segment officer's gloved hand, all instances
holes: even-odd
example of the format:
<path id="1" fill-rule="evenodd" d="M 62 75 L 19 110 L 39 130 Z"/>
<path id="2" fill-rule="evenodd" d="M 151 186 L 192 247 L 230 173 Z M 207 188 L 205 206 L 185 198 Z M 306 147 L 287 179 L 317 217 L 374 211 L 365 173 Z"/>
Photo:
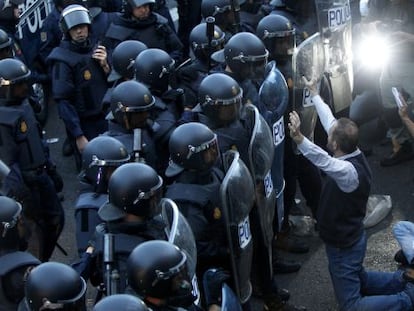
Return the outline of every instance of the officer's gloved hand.
<path id="1" fill-rule="evenodd" d="M 203 276 L 203 284 L 206 303 L 209 306 L 213 304 L 221 305 L 221 296 L 222 286 L 224 282 L 230 278 L 229 272 L 223 269 L 219 268 L 217 269 L 210 269 L 205 272 Z"/>

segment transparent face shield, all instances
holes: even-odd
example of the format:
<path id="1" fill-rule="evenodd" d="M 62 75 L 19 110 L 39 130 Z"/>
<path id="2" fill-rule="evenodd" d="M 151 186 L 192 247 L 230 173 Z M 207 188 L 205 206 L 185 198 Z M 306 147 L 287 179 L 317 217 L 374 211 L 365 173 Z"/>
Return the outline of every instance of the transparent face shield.
<path id="1" fill-rule="evenodd" d="M 150 213 L 151 214 L 147 217 L 152 217 L 159 214 L 161 211 L 161 206 L 160 202 L 162 197 L 162 189 L 163 181 L 161 177 L 159 177 L 159 181 L 157 185 L 156 185 L 146 192 L 139 189 L 137 189 L 137 196 L 133 202 L 132 201 L 133 205 L 137 205 L 140 201 L 144 200 L 148 200 L 148 206 Z"/>
<path id="2" fill-rule="evenodd" d="M 294 49 L 296 45 L 295 34 L 295 30 L 293 29 L 291 30 L 270 32 L 264 29 L 264 33 L 262 39 L 268 49 L 270 54 L 272 58 L 283 57 L 289 56 L 293 55 Z"/>
<path id="3" fill-rule="evenodd" d="M 219 155 L 219 151 L 217 139 L 217 135 L 215 133 L 214 136 L 211 140 L 204 143 L 198 146 L 194 146 L 190 145 L 188 147 L 189 151 L 187 155 L 187 160 L 189 160 L 195 165 L 197 170 L 206 170 L 212 167 L 216 162 Z"/>
<path id="4" fill-rule="evenodd" d="M 251 55 L 245 55 L 242 52 L 238 55 L 233 57 L 232 59 L 241 63 L 240 67 L 241 67 L 243 72 L 240 74 L 245 77 L 252 79 L 263 78 L 266 64 L 267 64 L 269 54 L 268 50 L 265 50 L 265 54 L 253 56 Z"/>
<path id="5" fill-rule="evenodd" d="M 212 99 L 207 94 L 205 101 L 202 105 L 202 109 L 209 118 L 218 125 L 231 123 L 236 120 L 240 117 L 240 113 L 242 102 L 243 96 L 243 92 L 241 88 L 239 94 L 232 98 L 228 99 Z"/>

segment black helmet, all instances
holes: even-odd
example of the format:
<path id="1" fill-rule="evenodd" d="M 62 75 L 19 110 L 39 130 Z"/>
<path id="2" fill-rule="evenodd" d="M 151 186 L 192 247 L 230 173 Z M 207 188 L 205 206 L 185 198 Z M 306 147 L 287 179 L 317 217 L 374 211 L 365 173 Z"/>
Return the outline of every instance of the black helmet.
<path id="1" fill-rule="evenodd" d="M 85 281 L 71 266 L 56 262 L 46 262 L 33 269 L 28 276 L 25 286 L 25 302 L 30 311 L 49 310 L 64 310 L 79 311 L 83 310 L 85 294 L 87 286 Z"/>
<path id="2" fill-rule="evenodd" d="M 225 33 L 221 30 L 219 26 L 214 25 L 214 32 L 213 37 L 211 43 L 211 51 L 209 51 L 209 41 L 207 35 L 207 23 L 201 23 L 193 28 L 189 36 L 189 41 L 195 56 L 202 61 L 207 62 L 209 57 L 212 52 L 222 49 L 225 41 Z"/>
<path id="3" fill-rule="evenodd" d="M 7 1 L 3 0 L 1 1 L 0 2 L 0 19 L 2 26 L 11 26 L 16 25 L 19 21 L 19 17 L 15 15 L 15 9 L 17 9 L 19 5 L 23 4 L 26 1 L 22 0 L 9 0 Z"/>
<path id="4" fill-rule="evenodd" d="M 217 25 L 232 24 L 233 22 L 232 17 L 227 14 L 232 12 L 231 0 L 202 0 L 201 5 L 201 14 L 204 19 L 210 16 L 214 17 Z M 245 4 L 245 0 L 239 0 L 239 5 Z"/>
<path id="5" fill-rule="evenodd" d="M 156 2 L 155 0 L 127 0 L 123 1 L 123 5 L 124 11 L 127 17 L 132 15 L 132 12 L 135 7 L 139 7 L 147 4 L 149 5 L 151 10 L 153 10 L 154 7 Z"/>
<path id="6" fill-rule="evenodd" d="M 162 95 L 167 90 L 170 83 L 170 79 L 174 71 L 174 67 L 175 63 L 174 59 L 165 51 L 157 48 L 150 48 L 140 53 L 136 58 L 134 64 L 135 76 L 136 80 L 141 82 L 148 86 L 152 91 Z"/>
<path id="7" fill-rule="evenodd" d="M 243 91 L 237 82 L 231 77 L 223 73 L 213 73 L 202 80 L 199 87 L 198 94 L 198 100 L 204 113 L 214 125 L 221 126 L 233 122 L 239 118 L 243 95 Z"/>
<path id="8" fill-rule="evenodd" d="M 0 61 L 0 98 L 6 99 L 8 102 L 12 102 L 16 100 L 20 100 L 27 97 L 29 90 L 29 86 L 24 92 L 19 94 L 15 94 L 13 86 L 16 84 L 26 83 L 29 79 L 31 75 L 30 71 L 24 63 L 17 59 L 11 58 L 7 58 Z"/>
<path id="9" fill-rule="evenodd" d="M 121 311 L 149 311 L 148 307 L 145 304 L 142 300 L 137 297 L 131 295 L 125 294 L 116 294 L 109 296 L 105 297 L 101 300 L 93 307 L 92 311 L 112 311 L 116 310 Z"/>
<path id="10" fill-rule="evenodd" d="M 225 45 L 224 49 L 213 54 L 212 57 L 219 62 L 224 60 L 225 62 L 236 76 L 246 79 L 263 78 L 265 65 L 266 65 L 269 54 L 263 42 L 254 34 L 245 32 L 234 34 Z"/>
<path id="11" fill-rule="evenodd" d="M 81 5 L 74 4 L 68 6 L 62 11 L 60 21 L 60 26 L 62 33 L 66 34 L 69 30 L 76 26 L 85 24 L 87 25 L 91 25 L 91 17 L 89 13 L 88 9 Z"/>
<path id="12" fill-rule="evenodd" d="M 112 71 L 108 78 L 109 83 L 122 78 L 130 80 L 134 78 L 134 68 L 133 64 L 138 54 L 147 49 L 146 45 L 140 41 L 136 40 L 127 40 L 122 42 L 116 46 L 112 53 L 112 60 L 113 66 Z"/>
<path id="13" fill-rule="evenodd" d="M 190 122 L 179 126 L 171 134 L 169 142 L 170 162 L 165 175 L 169 177 L 176 175 L 185 169 L 195 171 L 205 171 L 214 166 L 219 154 L 216 134 L 205 125 L 197 122 Z"/>
<path id="14" fill-rule="evenodd" d="M 11 47 L 12 43 L 12 41 L 11 39 L 6 32 L 2 29 L 0 29 L 0 50 Z"/>
<path id="15" fill-rule="evenodd" d="M 145 242 L 137 246 L 131 253 L 127 261 L 128 275 L 128 280 L 131 287 L 140 297 L 153 297 L 162 299 L 166 299 L 169 306 L 180 307 L 188 307 L 194 301 L 194 297 L 191 292 L 192 289 L 190 277 L 188 273 L 186 264 L 187 258 L 184 252 L 174 245 L 166 241 L 158 240 L 154 240 Z"/>
<path id="16" fill-rule="evenodd" d="M 266 47 L 269 52 L 271 59 L 276 60 L 282 58 L 290 57 L 293 53 L 294 49 L 296 45 L 295 37 L 295 29 L 290 21 L 285 17 L 281 15 L 274 14 L 270 14 L 261 19 L 256 29 L 256 35 L 262 40 Z"/>
<path id="17" fill-rule="evenodd" d="M 149 115 L 149 111 L 154 107 L 155 100 L 148 88 L 143 84 L 134 80 L 130 80 L 121 83 L 114 88 L 111 95 L 111 111 L 116 122 L 127 129 L 141 128 L 146 126 Z"/>
<path id="18" fill-rule="evenodd" d="M 112 221 L 121 219 L 127 214 L 131 214 L 148 218 L 151 218 L 159 213 L 159 202 L 161 198 L 163 181 L 154 169 L 146 164 L 134 162 L 125 164 L 117 168 L 110 177 L 108 189 L 109 197 L 109 203 L 99 209 L 99 216 L 105 221 Z"/>
<path id="19" fill-rule="evenodd" d="M 95 192 L 102 193 L 106 193 L 107 191 L 108 181 L 112 173 L 115 168 L 129 162 L 130 157 L 124 145 L 116 139 L 110 136 L 102 136 L 102 135 L 92 139 L 86 146 L 82 154 L 82 168 L 84 172 L 84 175 L 87 181 L 95 185 Z"/>
<path id="20" fill-rule="evenodd" d="M 0 208 L 1 238 L 4 238 L 6 235 L 8 230 L 14 228 L 17 224 L 21 214 L 22 208 L 21 204 L 10 198 L 5 196 L 0 196 Z"/>

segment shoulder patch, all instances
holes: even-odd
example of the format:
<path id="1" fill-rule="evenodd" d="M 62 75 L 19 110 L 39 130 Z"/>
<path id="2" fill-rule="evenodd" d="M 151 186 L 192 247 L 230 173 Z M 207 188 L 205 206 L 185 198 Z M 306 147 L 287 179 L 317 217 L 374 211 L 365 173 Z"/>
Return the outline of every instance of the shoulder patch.
<path id="1" fill-rule="evenodd" d="M 90 80 L 92 76 L 92 75 L 91 73 L 88 69 L 84 71 L 83 76 L 85 80 Z"/>
<path id="2" fill-rule="evenodd" d="M 20 122 L 19 129 L 21 133 L 26 133 L 28 128 L 27 127 L 27 122 L 26 124 L 25 120 L 21 120 Z"/>
<path id="3" fill-rule="evenodd" d="M 40 36 L 41 42 L 46 42 L 47 40 L 47 32 L 40 32 Z"/>

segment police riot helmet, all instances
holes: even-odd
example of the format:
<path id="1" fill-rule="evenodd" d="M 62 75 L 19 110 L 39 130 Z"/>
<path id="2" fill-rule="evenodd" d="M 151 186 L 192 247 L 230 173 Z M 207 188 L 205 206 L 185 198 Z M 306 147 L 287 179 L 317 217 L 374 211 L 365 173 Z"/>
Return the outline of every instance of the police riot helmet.
<path id="1" fill-rule="evenodd" d="M 31 73 L 27 66 L 21 61 L 17 59 L 11 58 L 7 58 L 0 61 L 0 98 L 5 99 L 7 102 L 12 103 L 17 100 L 21 100 L 27 97 L 29 93 L 29 88 L 27 84 L 28 80 L 30 79 Z M 15 93 L 15 88 L 23 84 L 27 85 L 24 90 L 20 89 Z"/>
<path id="2" fill-rule="evenodd" d="M 110 177 L 108 188 L 109 198 L 109 202 L 100 208 L 98 212 L 99 216 L 105 221 L 112 221 L 121 219 L 128 214 L 131 214 L 147 218 L 151 218 L 160 213 L 160 208 L 159 204 L 162 192 L 163 180 L 153 168 L 143 163 L 134 162 L 125 164 L 117 168 Z"/>
<path id="3" fill-rule="evenodd" d="M 74 27 L 85 24 L 91 26 L 91 17 L 88 9 L 81 5 L 73 4 L 68 6 L 62 11 L 60 21 L 60 26 L 62 33 L 66 34 L 68 31 Z"/>
<path id="4" fill-rule="evenodd" d="M 241 32 L 232 36 L 225 45 L 224 49 L 213 54 L 212 57 L 219 62 L 224 61 L 234 74 L 244 79 L 248 79 L 263 78 L 265 65 L 267 64 L 268 54 L 269 54 L 263 42 L 254 34 L 246 32 Z"/>
<path id="5" fill-rule="evenodd" d="M 191 123 L 182 124 L 173 131 L 170 137 L 169 144 L 170 162 L 165 175 L 169 177 L 176 175 L 184 170 L 197 171 L 206 171 L 212 168 L 216 162 L 219 154 L 217 139 L 217 135 L 204 124 L 196 122 L 189 122 Z"/>
<path id="6" fill-rule="evenodd" d="M 2 29 L 0 29 L 0 50 L 2 50 L 11 47 L 12 43 L 12 41 L 11 39 L 6 32 Z"/>
<path id="7" fill-rule="evenodd" d="M 136 58 L 134 64 L 135 76 L 136 80 L 141 82 L 148 86 L 152 91 L 161 94 L 168 90 L 170 80 L 173 76 L 175 66 L 175 61 L 168 53 L 161 49 L 155 48 L 150 48 L 140 53 Z"/>
<path id="8" fill-rule="evenodd" d="M 121 311 L 149 311 L 148 307 L 145 304 L 142 300 L 137 297 L 127 294 L 117 294 L 105 297 L 101 300 L 93 307 L 92 311 L 112 311 L 116 310 Z"/>
<path id="9" fill-rule="evenodd" d="M 0 196 L 0 212 L 1 234 L 1 238 L 5 238 L 8 231 L 16 227 L 22 211 L 22 207 L 20 203 L 8 197 L 4 196 Z"/>
<path id="10" fill-rule="evenodd" d="M 131 16 L 134 8 L 139 7 L 145 5 L 149 5 L 149 6 L 152 12 L 156 2 L 155 0 L 125 0 L 124 3 L 124 11 L 126 16 Z"/>
<path id="11" fill-rule="evenodd" d="M 84 309 L 86 286 L 85 280 L 71 267 L 65 264 L 56 262 L 45 262 L 34 268 L 30 273 L 27 278 L 25 286 L 25 303 L 30 311 L 51 310 L 63 310 L 80 311 Z"/>
<path id="12" fill-rule="evenodd" d="M 113 67 L 108 79 L 109 83 L 115 81 L 121 78 L 128 80 L 134 79 L 134 68 L 133 64 L 138 54 L 147 49 L 147 46 L 143 42 L 136 40 L 127 40 L 122 42 L 116 46 L 112 53 L 112 61 Z"/>
<path id="13" fill-rule="evenodd" d="M 155 104 L 155 100 L 148 88 L 143 84 L 134 80 L 130 80 L 121 83 L 115 87 L 111 95 L 111 111 L 116 122 L 127 129 L 142 128 L 146 126 L 150 111 Z"/>
<path id="14" fill-rule="evenodd" d="M 198 99 L 203 112 L 215 126 L 222 126 L 231 123 L 239 118 L 243 94 L 242 88 L 239 85 L 233 78 L 223 73 L 213 73 L 202 80 L 199 87 L 198 94 Z"/>
<path id="15" fill-rule="evenodd" d="M 187 256 L 176 246 L 166 241 L 158 240 L 154 240 L 145 242 L 137 246 L 131 253 L 127 261 L 128 281 L 131 287 L 137 294 L 145 299 L 151 297 L 167 300 L 167 305 L 175 307 L 188 307 L 194 300 L 192 293 L 192 289 L 191 280 L 187 270 Z"/>
<path id="16" fill-rule="evenodd" d="M 189 36 L 189 41 L 193 52 L 196 57 L 202 61 L 207 62 L 209 57 L 212 52 L 222 49 L 225 41 L 225 34 L 218 25 L 214 25 L 214 31 L 213 36 L 211 42 L 211 46 L 209 44 L 209 40 L 207 36 L 207 23 L 201 23 L 193 28 Z M 211 48 L 211 52 L 209 49 Z"/>
<path id="17" fill-rule="evenodd" d="M 201 5 L 201 14 L 204 19 L 208 17 L 209 16 L 215 17 L 218 24 L 222 24 L 222 20 L 220 20 L 220 16 L 224 13 L 232 11 L 231 0 L 202 0 Z M 239 0 L 239 5 L 243 5 L 246 1 L 247 0 Z"/>
<path id="18" fill-rule="evenodd" d="M 108 181 L 114 169 L 130 161 L 130 157 L 126 148 L 121 142 L 113 137 L 101 135 L 96 137 L 89 141 L 82 153 L 82 167 L 85 179 L 95 186 L 95 192 L 102 193 L 106 193 L 107 191 Z"/>
<path id="19" fill-rule="evenodd" d="M 256 29 L 256 35 L 262 40 L 266 47 L 269 52 L 271 59 L 276 60 L 282 58 L 290 57 L 293 53 L 296 43 L 295 29 L 290 21 L 285 17 L 281 15 L 275 14 L 271 14 L 262 18 L 259 22 Z"/>

